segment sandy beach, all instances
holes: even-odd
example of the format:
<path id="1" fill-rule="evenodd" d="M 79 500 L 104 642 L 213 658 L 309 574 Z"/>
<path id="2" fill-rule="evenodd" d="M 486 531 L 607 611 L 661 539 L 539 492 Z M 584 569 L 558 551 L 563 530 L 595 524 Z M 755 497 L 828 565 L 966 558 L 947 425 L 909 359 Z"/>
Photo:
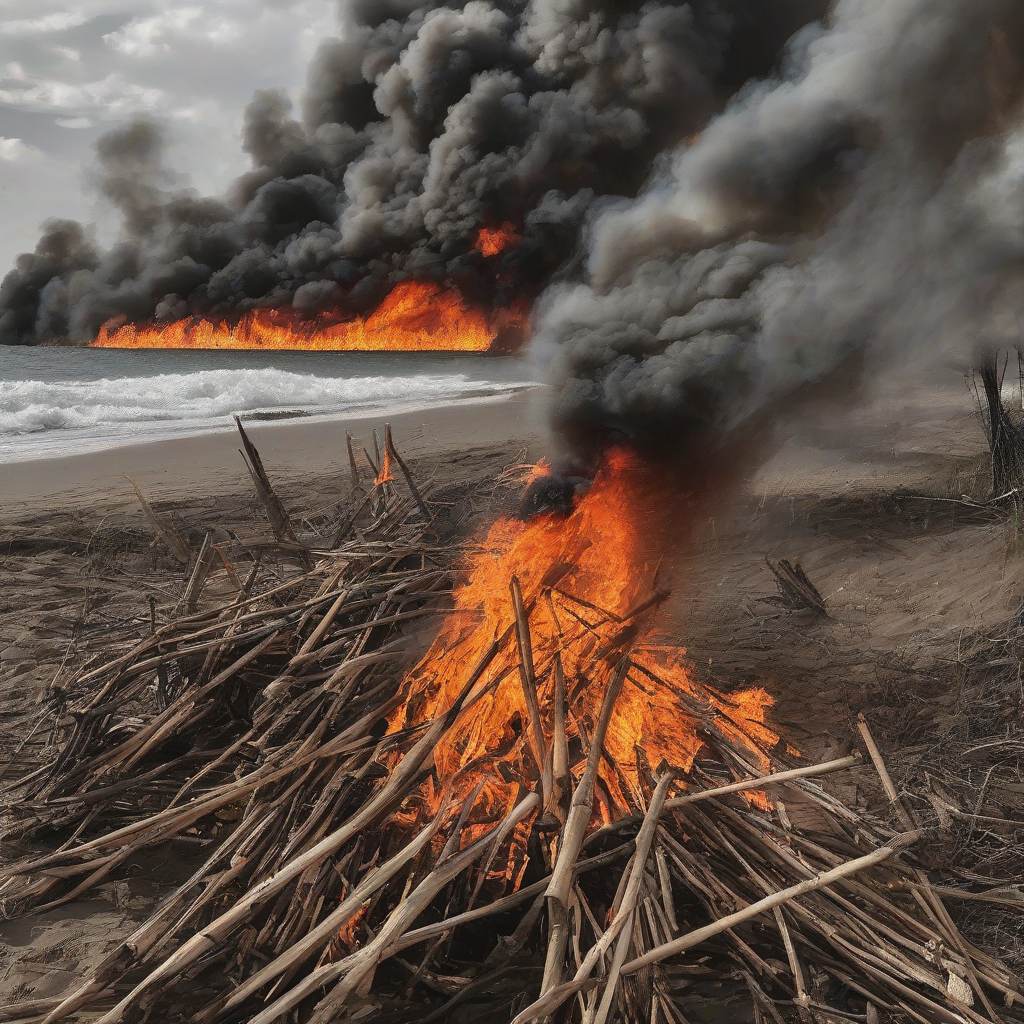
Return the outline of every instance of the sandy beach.
<path id="1" fill-rule="evenodd" d="M 129 443 L 94 453 L 0 464 L 0 509 L 5 515 L 99 499 L 115 503 L 120 493 L 133 502 L 125 473 L 143 487 L 169 499 L 187 494 L 217 496 L 248 485 L 249 476 L 238 453 L 238 437 L 228 419 L 222 431 L 135 445 Z M 521 439 L 533 450 L 544 433 L 543 390 L 539 388 L 496 399 L 482 399 L 389 417 L 396 440 L 412 458 L 433 457 L 446 450 L 514 444 Z M 286 480 L 312 475 L 322 478 L 349 472 L 344 438 L 346 430 L 372 449 L 371 431 L 382 427 L 385 418 L 378 415 L 310 421 L 300 418 L 272 421 L 248 420 L 246 426 L 269 468 Z"/>
<path id="2" fill-rule="evenodd" d="M 930 382 L 896 385 L 838 419 L 826 411 L 788 431 L 770 460 L 727 504 L 681 513 L 660 576 L 672 589 L 659 621 L 664 637 L 687 648 L 697 671 L 727 691 L 756 683 L 767 687 L 778 702 L 772 718 L 784 736 L 810 758 L 826 758 L 849 748 L 852 716 L 867 708 L 887 723 L 908 698 L 926 707 L 946 693 L 949 668 L 968 639 L 1006 622 L 1020 606 L 1020 545 L 1007 519 L 946 500 L 986 490 L 987 448 L 972 399 L 954 374 Z M 0 778 L 11 781 L 45 756 L 38 737 L 24 735 L 24 722 L 66 658 L 83 658 L 108 628 L 147 628 L 149 595 L 168 608 L 181 590 L 181 572 L 150 531 L 122 474 L 131 474 L 161 515 L 169 515 L 182 535 L 198 542 L 206 529 L 223 526 L 241 533 L 262 517 L 237 448 L 237 434 L 228 432 L 64 459 L 0 466 L 0 691 L 6 709 L 0 720 Z M 554 446 L 543 425 L 543 394 L 537 391 L 496 402 L 476 403 L 391 418 L 395 441 L 414 473 L 465 535 L 483 527 L 496 513 L 483 498 L 506 467 L 548 454 Z M 155 872 L 135 868 L 81 902 L 0 925 L 0 1003 L 51 998 L 67 990 L 140 920 L 184 868 L 172 848 Z M 312 423 L 297 421 L 251 424 L 251 435 L 284 501 L 303 523 L 351 497 L 345 430 L 372 449 L 371 429 L 384 427 L 378 419 Z M 775 590 L 764 556 L 799 560 L 826 599 L 829 617 L 813 620 L 771 604 Z M 844 792 L 854 800 L 865 777 L 854 773 Z"/>

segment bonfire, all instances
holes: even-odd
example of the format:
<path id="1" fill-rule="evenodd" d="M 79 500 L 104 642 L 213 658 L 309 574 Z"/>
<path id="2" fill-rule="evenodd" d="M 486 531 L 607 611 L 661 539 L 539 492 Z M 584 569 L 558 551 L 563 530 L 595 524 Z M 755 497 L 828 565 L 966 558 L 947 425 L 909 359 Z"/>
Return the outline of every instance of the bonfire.
<path id="1" fill-rule="evenodd" d="M 348 446 L 354 499 L 322 536 L 299 536 L 241 425 L 244 453 L 275 537 L 240 552 L 210 535 L 196 555 L 141 499 L 154 530 L 187 564 L 180 603 L 133 643 L 108 649 L 52 691 L 53 760 L 8 789 L 7 841 L 61 840 L 57 850 L 10 863 L 0 875 L 0 910 L 9 917 L 76 899 L 115 875 L 129 860 L 176 839 L 203 852 L 194 872 L 77 990 L 62 999 L 0 1012 L 54 1024 L 87 1013 L 100 1024 L 133 1021 L 426 1021 L 459 1020 L 684 1023 L 689 996 L 708 978 L 743 988 L 759 1021 L 876 1021 L 884 1013 L 928 1023 L 1019 1020 L 1017 981 L 999 960 L 967 943 L 913 853 L 923 831 L 891 781 L 866 721 L 858 723 L 864 749 L 824 764 L 807 764 L 771 723 L 772 698 L 762 687 L 724 693 L 700 677 L 681 648 L 665 644 L 656 625 L 663 598 L 652 522 L 677 499 L 655 470 L 627 450 L 611 450 L 588 485 L 549 483 L 545 466 L 517 470 L 520 488 L 558 491 L 565 499 L 502 518 L 458 550 L 436 532 L 432 494 L 418 485 L 387 432 L 372 456 Z M 866 761 L 874 765 L 893 812 L 882 820 L 843 804 L 818 781 Z M 229 603 L 203 600 L 204 583 L 214 570 L 228 573 L 238 592 Z"/>

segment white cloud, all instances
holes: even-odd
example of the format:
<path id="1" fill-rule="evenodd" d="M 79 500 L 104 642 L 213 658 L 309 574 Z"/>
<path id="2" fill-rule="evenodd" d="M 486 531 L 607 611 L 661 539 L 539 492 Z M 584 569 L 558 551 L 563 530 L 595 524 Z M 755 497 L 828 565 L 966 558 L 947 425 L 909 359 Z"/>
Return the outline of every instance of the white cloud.
<path id="1" fill-rule="evenodd" d="M 20 61 L 12 61 L 3 66 L 2 72 L 2 78 L 16 81 L 27 82 L 28 77 Z"/>
<path id="2" fill-rule="evenodd" d="M 75 117 L 71 118 L 58 118 L 54 121 L 58 126 L 69 129 L 87 129 L 93 127 L 95 122 L 89 118 L 85 117 Z"/>
<path id="3" fill-rule="evenodd" d="M 89 20 L 87 15 L 81 12 L 57 12 L 31 19 L 17 19 L 0 21 L 0 35 L 19 36 L 44 34 L 63 31 L 83 25 Z"/>
<path id="4" fill-rule="evenodd" d="M 169 52 L 172 48 L 175 37 L 188 31 L 190 27 L 202 18 L 204 12 L 195 6 L 166 11 L 151 17 L 134 19 L 117 31 L 103 35 L 103 41 L 114 50 L 131 57 L 147 57 L 161 51 Z"/>
<path id="5" fill-rule="evenodd" d="M 42 151 L 18 138 L 9 138 L 0 136 L 0 160 L 9 163 L 30 163 L 42 161 L 45 157 Z"/>
<path id="6" fill-rule="evenodd" d="M 126 117 L 141 113 L 169 112 L 166 108 L 166 94 L 160 89 L 145 87 L 125 80 L 122 75 L 113 73 L 100 80 L 79 84 L 50 79 L 18 79 L 11 75 L 7 87 L 0 87 L 0 102 L 18 108 L 37 111 L 95 112 L 109 118 Z"/>

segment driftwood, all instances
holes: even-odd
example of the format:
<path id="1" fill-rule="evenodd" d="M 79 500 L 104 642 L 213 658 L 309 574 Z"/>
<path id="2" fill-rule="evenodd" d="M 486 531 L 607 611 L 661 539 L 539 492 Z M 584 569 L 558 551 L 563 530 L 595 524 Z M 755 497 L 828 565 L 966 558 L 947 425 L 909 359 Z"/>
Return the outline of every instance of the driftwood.
<path id="1" fill-rule="evenodd" d="M 1007 363 L 1000 369 L 996 355 L 991 355 L 983 360 L 978 370 L 985 398 L 982 416 L 985 427 L 991 455 L 991 496 L 1003 496 L 992 500 L 998 501 L 1016 493 L 1024 483 L 1024 428 L 1017 417 L 1011 417 L 1002 400 L 1002 386 Z M 979 409 L 983 405 L 978 394 Z"/>
<path id="2" fill-rule="evenodd" d="M 277 540 L 299 544 L 296 536 L 287 512 L 273 488 L 267 475 L 258 451 L 248 437 L 239 417 L 235 415 L 235 421 L 243 444 L 242 454 L 253 480 L 257 494 L 266 511 L 273 533 Z"/>
<path id="3" fill-rule="evenodd" d="M 188 564 L 190 557 L 189 547 L 177 533 L 171 523 L 164 523 L 158 518 L 141 491 L 130 476 L 125 475 L 137 498 L 147 520 L 158 537 L 167 547 L 175 558 L 183 564 Z"/>
<path id="4" fill-rule="evenodd" d="M 417 714 L 406 629 L 429 615 L 450 615 L 460 568 L 453 551 L 435 547 L 425 504 L 408 478 L 412 498 L 394 492 L 383 506 L 364 499 L 341 516 L 333 547 L 308 545 L 309 566 L 296 562 L 294 540 L 269 546 L 231 602 L 213 605 L 191 574 L 175 613 L 87 665 L 53 700 L 49 762 L 4 791 L 5 838 L 22 846 L 56 839 L 56 848 L 0 866 L 0 913 L 13 917 L 83 896 L 172 841 L 199 845 L 206 860 L 77 989 L 61 1000 L 25 1007 L 30 1019 L 56 1024 L 84 1015 L 98 1024 L 181 1017 L 198 1023 L 373 1020 L 378 1006 L 414 1006 L 417 1021 L 480 1012 L 481 1019 L 640 1024 L 684 1021 L 678 1002 L 695 973 L 735 979 L 751 993 L 759 1020 L 870 1020 L 882 1012 L 928 1023 L 1021 1021 L 1017 980 L 1002 962 L 967 943 L 941 903 L 945 893 L 912 858 L 920 826 L 892 783 L 865 721 L 860 735 L 892 806 L 876 816 L 843 804 L 815 780 L 865 764 L 859 752 L 818 765 L 802 764 L 745 725 L 734 700 L 693 677 L 685 694 L 637 638 L 660 593 L 615 616 L 570 588 L 563 565 L 550 568 L 537 593 L 515 576 L 506 581 L 500 621 L 452 682 L 451 696 L 433 714 Z M 628 773 L 614 757 L 617 715 L 630 693 L 681 700 L 701 741 L 699 755 L 680 764 L 648 764 L 643 749 Z M 445 776 L 440 752 L 465 740 L 479 711 L 501 695 L 523 710 L 480 758 Z M 826 820 L 828 829 L 796 828 L 779 797 Z M 457 648 L 461 629 L 444 642 Z"/>
<path id="5" fill-rule="evenodd" d="M 794 610 L 809 610 L 821 615 L 827 615 L 827 609 L 823 597 L 808 577 L 799 563 L 792 563 L 785 559 L 781 559 L 775 564 L 766 556 L 765 560 L 776 581 L 780 594 L 778 601 L 787 608 Z"/>

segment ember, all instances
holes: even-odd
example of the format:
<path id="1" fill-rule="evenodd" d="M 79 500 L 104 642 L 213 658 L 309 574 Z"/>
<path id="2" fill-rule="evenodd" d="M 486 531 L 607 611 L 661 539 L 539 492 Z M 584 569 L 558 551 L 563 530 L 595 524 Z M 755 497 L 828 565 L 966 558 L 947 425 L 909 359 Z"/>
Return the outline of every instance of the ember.
<path id="1" fill-rule="evenodd" d="M 470 307 L 458 292 L 431 283 L 408 281 L 398 284 L 371 314 L 338 323 L 324 317 L 313 323 L 301 321 L 280 310 L 256 310 L 233 323 L 195 318 L 168 323 L 128 324 L 109 323 L 102 328 L 92 347 L 111 348 L 385 351 L 445 351 L 486 352 L 502 341 L 502 334 L 520 332 L 529 317 L 526 304 L 488 312 Z"/>
<path id="2" fill-rule="evenodd" d="M 484 227 L 479 230 L 475 244 L 475 248 L 485 257 L 493 257 L 499 255 L 520 241 L 520 237 L 511 223 L 507 222 L 497 228 Z"/>

